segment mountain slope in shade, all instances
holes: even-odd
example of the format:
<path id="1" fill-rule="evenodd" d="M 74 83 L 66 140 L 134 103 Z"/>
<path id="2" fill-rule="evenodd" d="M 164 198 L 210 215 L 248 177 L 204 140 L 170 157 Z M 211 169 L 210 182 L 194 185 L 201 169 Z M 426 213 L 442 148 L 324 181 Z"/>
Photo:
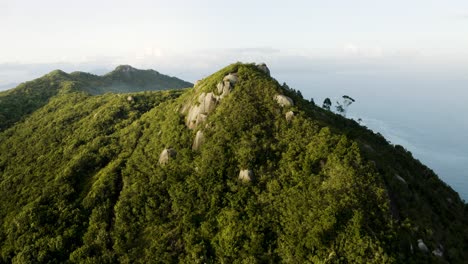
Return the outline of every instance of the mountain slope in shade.
<path id="1" fill-rule="evenodd" d="M 393 146 L 382 137 L 352 121 L 324 110 L 303 99 L 300 94 L 271 78 L 265 65 L 235 63 L 201 80 L 192 89 L 92 96 L 81 91 L 63 93 L 54 97 L 43 107 L 0 134 L 0 262 L 39 263 L 61 262 L 84 263 L 339 263 L 463 263 L 468 257 L 468 209 L 455 192 L 401 146 Z"/>
<path id="2" fill-rule="evenodd" d="M 28 115 L 46 104 L 50 98 L 60 93 L 64 93 L 72 91 L 83 91 L 95 95 L 110 92 L 120 93 L 174 89 L 187 88 L 193 85 L 177 78 L 161 74 L 153 70 L 142 70 L 136 69 L 128 65 L 122 65 L 117 67 L 114 71 L 102 76 L 81 72 L 75 72 L 68 74 L 60 70 L 56 70 L 42 77 L 29 82 L 22 83 L 15 88 L 7 91 L 0 92 L 0 131 L 7 128 L 25 116 Z"/>

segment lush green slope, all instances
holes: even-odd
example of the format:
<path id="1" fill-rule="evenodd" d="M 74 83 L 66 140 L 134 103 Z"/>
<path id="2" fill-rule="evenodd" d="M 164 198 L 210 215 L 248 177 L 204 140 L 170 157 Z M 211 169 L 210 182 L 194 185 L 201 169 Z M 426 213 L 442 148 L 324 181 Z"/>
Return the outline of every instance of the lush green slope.
<path id="1" fill-rule="evenodd" d="M 400 146 L 394 147 L 379 136 L 351 121 L 323 110 L 304 100 L 294 91 L 283 87 L 256 66 L 249 64 L 234 64 L 204 79 L 190 90 L 91 96 L 81 92 L 62 93 L 21 122 L 0 134 L 0 231 L 1 263 L 57 263 L 66 262 L 89 263 L 277 263 L 461 263 L 468 258 L 467 207 L 453 190 L 440 181 L 434 173 L 416 160 Z M 232 82 L 233 89 L 221 98 L 217 85 L 229 73 L 237 72 L 238 80 Z M 294 101 L 293 106 L 276 102 L 276 95 L 286 95 Z M 161 163 L 160 155 L 166 148 L 178 152 Z M 418 238 L 423 240 L 429 252 L 418 249 Z M 202 144 L 192 144 L 199 133 L 203 133 Z M 248 177 L 239 180 L 240 171 L 249 170 Z M 435 256 L 432 251 L 439 249 L 443 257 Z"/>
<path id="2" fill-rule="evenodd" d="M 0 92 L 0 131 L 4 130 L 23 118 L 48 103 L 49 99 L 58 94 L 73 91 L 83 91 L 92 94 L 102 94 L 108 92 L 115 92 L 119 93 L 174 89 L 191 87 L 192 84 L 179 79 L 161 74 L 153 70 L 139 70 L 127 65 L 121 65 L 111 72 L 103 76 L 97 76 L 92 74 L 80 72 L 74 72 L 70 74 L 57 70 L 35 80 L 21 84 L 17 87 L 8 91 Z"/>

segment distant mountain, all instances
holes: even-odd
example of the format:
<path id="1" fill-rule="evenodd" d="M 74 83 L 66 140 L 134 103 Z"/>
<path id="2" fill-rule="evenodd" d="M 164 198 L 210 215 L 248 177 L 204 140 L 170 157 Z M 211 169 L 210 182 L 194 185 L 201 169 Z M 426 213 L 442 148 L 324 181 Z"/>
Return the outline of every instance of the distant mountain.
<path id="1" fill-rule="evenodd" d="M 111 72 L 102 76 L 81 72 L 75 72 L 68 74 L 60 70 L 56 70 L 42 77 L 29 82 L 23 83 L 11 90 L 0 92 L 0 131 L 9 127 L 20 119 L 38 109 L 46 104 L 50 98 L 60 93 L 64 93 L 72 91 L 81 91 L 89 93 L 93 95 L 102 94 L 108 92 L 120 93 L 161 90 L 186 88 L 192 86 L 192 84 L 177 78 L 161 74 L 153 70 L 142 70 L 136 69 L 128 65 L 121 65 Z"/>
<path id="2" fill-rule="evenodd" d="M 323 109 L 302 98 L 301 94 L 271 78 L 266 65 L 235 63 L 199 81 L 190 89 L 119 94 L 109 93 L 94 96 L 79 89 L 67 79 L 69 75 L 58 71 L 42 78 L 44 83 L 59 90 L 45 105 L 0 133 L 0 262 L 7 263 L 464 263 L 468 258 L 468 207 L 452 189 L 402 147 L 389 144 L 386 139 L 353 121 Z M 76 73 L 89 84 L 102 77 L 126 82 L 136 76 L 125 66 L 103 77 Z"/>

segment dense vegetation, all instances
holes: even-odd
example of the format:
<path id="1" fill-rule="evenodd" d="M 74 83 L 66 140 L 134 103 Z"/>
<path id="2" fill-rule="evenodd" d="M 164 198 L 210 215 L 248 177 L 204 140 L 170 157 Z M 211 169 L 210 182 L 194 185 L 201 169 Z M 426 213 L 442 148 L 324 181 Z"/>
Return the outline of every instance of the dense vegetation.
<path id="1" fill-rule="evenodd" d="M 71 89 L 53 96 L 47 104 L 0 134 L 0 262 L 9 263 L 263 263 L 461 263 L 468 258 L 468 209 L 456 193 L 402 147 L 389 144 L 384 138 L 350 120 L 322 109 L 303 99 L 298 92 L 283 86 L 253 65 L 236 63 L 202 80 L 193 89 L 143 93 L 91 95 Z M 186 127 L 187 107 L 199 104 L 197 98 L 216 89 L 223 77 L 235 71 L 239 78 L 231 93 L 218 103 L 205 122 L 194 129 Z M 164 164 L 159 164 L 160 153 L 166 148 L 176 149 L 177 155 Z M 294 106 L 280 106 L 274 99 L 278 93 L 294 99 Z M 203 131 L 204 141 L 200 148 L 193 150 L 192 144 L 198 131 Z M 239 180 L 239 171 L 250 169 L 254 173 L 251 181 Z M 418 239 L 422 239 L 429 250 L 425 252 L 418 248 Z M 443 257 L 433 255 L 434 249 L 443 252 Z M 294 118 L 284 118 L 291 110 Z"/>
<path id="2" fill-rule="evenodd" d="M 0 131 L 4 130 L 31 113 L 48 103 L 49 99 L 60 93 L 66 93 L 72 91 L 83 91 L 92 94 L 102 94 L 106 92 L 134 92 L 173 89 L 192 87 L 192 84 L 174 77 L 170 77 L 159 73 L 153 70 L 139 70 L 126 65 L 121 65 L 111 72 L 103 76 L 99 76 L 82 72 L 74 72 L 70 74 L 57 70 L 35 80 L 21 84 L 17 87 L 8 91 L 0 92 Z"/>

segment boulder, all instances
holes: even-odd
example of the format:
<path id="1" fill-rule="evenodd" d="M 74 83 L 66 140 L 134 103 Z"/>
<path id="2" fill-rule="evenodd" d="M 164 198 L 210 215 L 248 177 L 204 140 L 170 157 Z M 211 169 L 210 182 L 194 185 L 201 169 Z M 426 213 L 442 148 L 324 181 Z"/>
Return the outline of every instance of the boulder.
<path id="1" fill-rule="evenodd" d="M 196 150 L 200 149 L 201 146 L 204 142 L 204 135 L 202 131 L 201 130 L 197 132 L 192 146 L 192 150 Z"/>
<path id="2" fill-rule="evenodd" d="M 128 96 L 127 99 L 128 102 L 133 102 L 134 100 L 135 99 L 131 96 Z"/>
<path id="3" fill-rule="evenodd" d="M 159 164 L 163 165 L 168 163 L 169 161 L 170 160 L 175 158 L 177 154 L 177 151 L 171 148 L 165 148 L 161 153 L 159 159 Z"/>
<path id="4" fill-rule="evenodd" d="M 425 244 L 422 239 L 418 239 L 418 247 L 421 251 L 426 253 L 430 251 L 429 250 L 427 246 Z"/>
<path id="5" fill-rule="evenodd" d="M 217 92 L 218 94 L 222 94 L 224 89 L 224 82 L 219 82 L 217 85 Z"/>
<path id="6" fill-rule="evenodd" d="M 202 93 L 199 97 L 200 109 L 199 113 L 204 114 L 208 114 L 214 110 L 217 104 L 217 100 L 213 93 L 211 92 L 209 93 Z"/>
<path id="7" fill-rule="evenodd" d="M 199 96 L 198 101 L 199 105 L 193 105 L 190 107 L 187 115 L 186 124 L 188 128 L 193 129 L 199 124 L 205 121 L 209 113 L 210 113 L 215 109 L 218 102 L 217 96 L 216 96 L 212 92 L 208 93 L 203 93 Z"/>
<path id="8" fill-rule="evenodd" d="M 287 122 L 291 122 L 294 117 L 294 112 L 292 111 L 288 111 L 285 115 Z"/>
<path id="9" fill-rule="evenodd" d="M 432 251 L 433 256 L 434 255 L 439 257 L 443 257 L 443 252 L 438 248 Z"/>
<path id="10" fill-rule="evenodd" d="M 230 83 L 234 85 L 238 81 L 238 77 L 237 73 L 230 73 L 223 78 L 223 82 L 229 81 Z"/>
<path id="11" fill-rule="evenodd" d="M 192 129 L 196 126 L 196 122 L 200 113 L 200 107 L 197 105 L 192 105 L 189 110 L 187 116 L 186 125 L 191 129 Z"/>
<path id="12" fill-rule="evenodd" d="M 395 174 L 395 178 L 402 182 L 402 183 L 407 184 L 406 180 L 399 175 L 397 174 Z"/>
<path id="13" fill-rule="evenodd" d="M 294 105 L 294 103 L 292 99 L 284 95 L 276 95 L 274 99 L 275 99 L 278 104 L 282 107 L 289 107 Z"/>
<path id="14" fill-rule="evenodd" d="M 252 181 L 254 176 L 253 171 L 248 169 L 243 169 L 245 170 L 241 170 L 239 174 L 239 180 L 246 182 L 248 182 Z"/>
<path id="15" fill-rule="evenodd" d="M 265 63 L 261 63 L 257 65 L 257 68 L 264 72 L 265 73 L 269 76 L 270 76 L 270 71 L 268 67 L 267 67 Z"/>
<path id="16" fill-rule="evenodd" d="M 216 97 L 219 99 L 223 99 L 226 96 L 230 94 L 231 91 L 233 86 L 232 85 L 230 81 L 225 81 L 223 82 L 219 82 L 217 85 L 217 94 L 220 95 Z"/>

